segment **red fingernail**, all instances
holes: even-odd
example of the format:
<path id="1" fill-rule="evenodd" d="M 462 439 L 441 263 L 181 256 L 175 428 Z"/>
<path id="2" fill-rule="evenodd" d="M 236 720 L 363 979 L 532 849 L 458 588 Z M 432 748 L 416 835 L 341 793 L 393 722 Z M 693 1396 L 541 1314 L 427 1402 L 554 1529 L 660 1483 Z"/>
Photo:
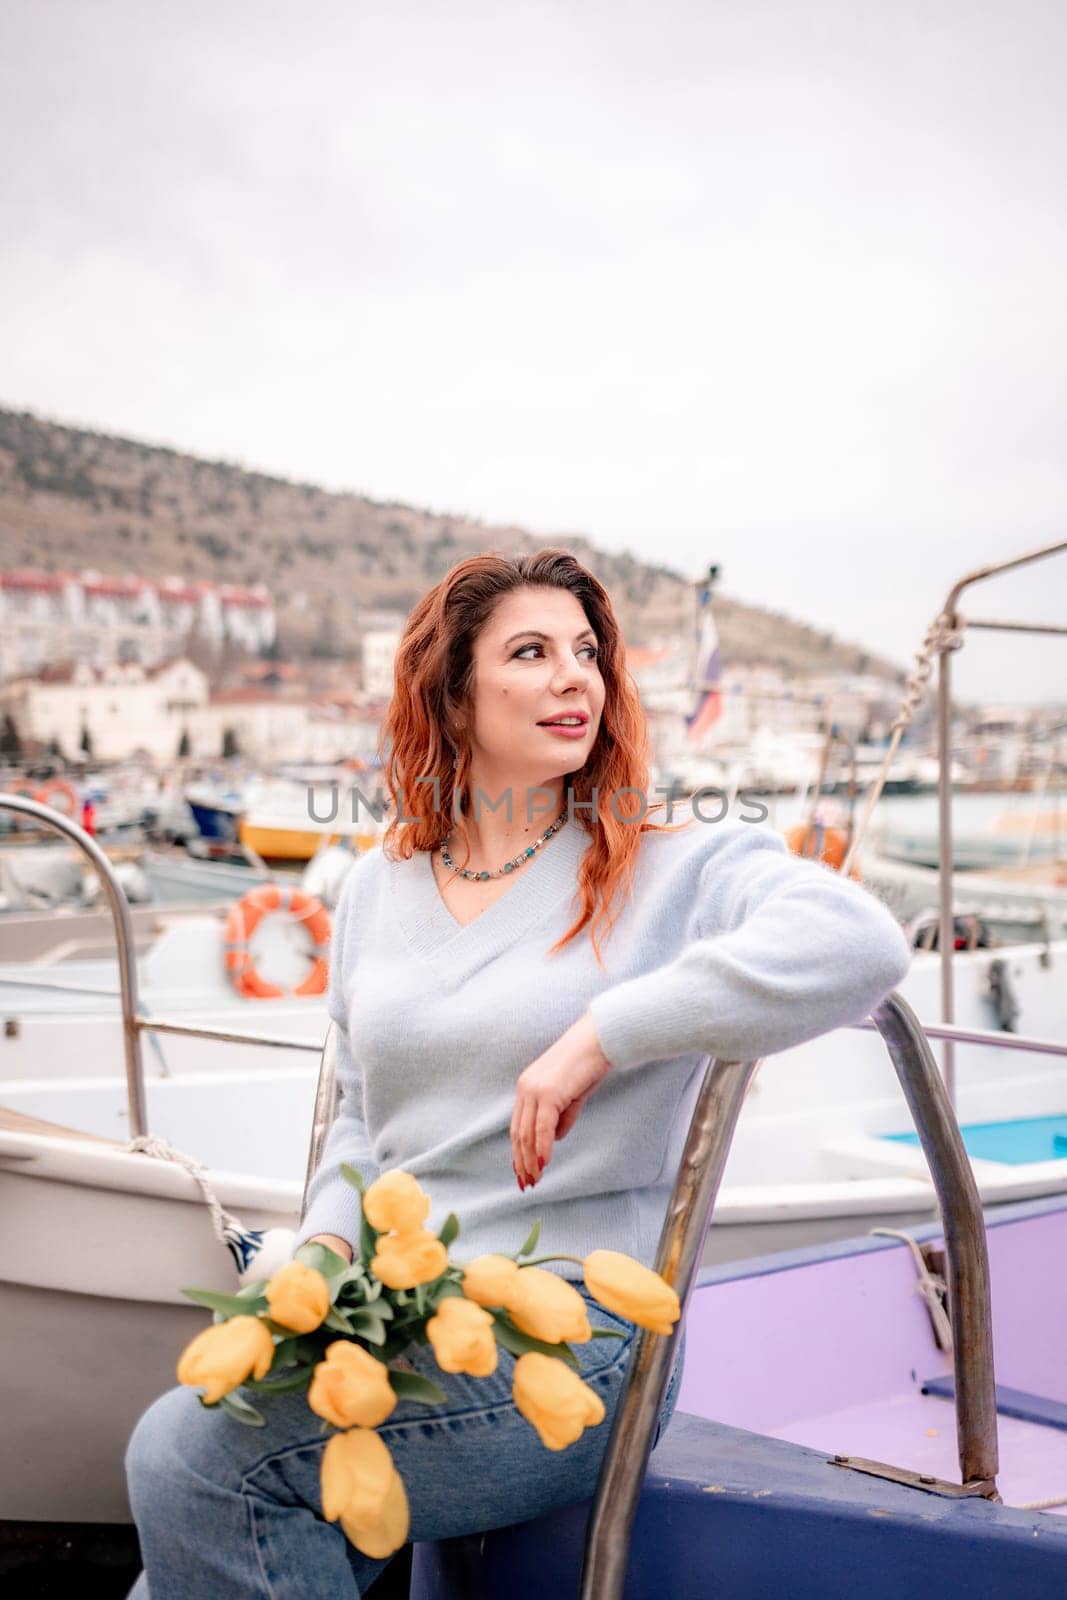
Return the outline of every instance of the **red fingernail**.
<path id="1" fill-rule="evenodd" d="M 539 1170 L 544 1170 L 545 1162 L 544 1158 L 539 1158 Z"/>

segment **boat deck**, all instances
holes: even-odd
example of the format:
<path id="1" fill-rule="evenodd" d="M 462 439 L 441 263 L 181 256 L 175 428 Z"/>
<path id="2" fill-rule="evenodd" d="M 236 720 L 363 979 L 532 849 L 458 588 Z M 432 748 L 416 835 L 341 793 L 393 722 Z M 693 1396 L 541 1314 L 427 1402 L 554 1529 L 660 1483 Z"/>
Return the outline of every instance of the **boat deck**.
<path id="1" fill-rule="evenodd" d="M 834 1454 L 857 1455 L 959 1483 L 959 1476 L 954 1409 L 951 1400 L 917 1392 L 894 1394 L 791 1421 L 786 1427 L 766 1430 L 770 1436 Z M 1049 1509 L 1050 1514 L 1067 1515 L 1067 1433 L 1062 1428 L 997 1414 L 1001 1466 L 997 1482 L 1005 1505 L 1019 1508 L 1063 1494 L 1065 1504 Z"/>

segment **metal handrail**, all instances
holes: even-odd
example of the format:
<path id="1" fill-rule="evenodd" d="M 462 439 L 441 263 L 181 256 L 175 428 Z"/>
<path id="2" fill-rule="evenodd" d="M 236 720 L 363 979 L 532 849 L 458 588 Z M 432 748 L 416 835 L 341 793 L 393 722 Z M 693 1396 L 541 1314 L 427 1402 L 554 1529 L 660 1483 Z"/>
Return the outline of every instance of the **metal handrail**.
<path id="1" fill-rule="evenodd" d="M 927 1039 L 949 1040 L 958 1043 L 968 1043 L 991 1047 L 1062 1056 L 1067 1056 L 1067 1044 L 1008 1033 L 969 1028 L 953 1025 L 922 1023 L 922 1028 Z M 877 1026 L 871 1019 L 863 1022 L 846 1025 L 853 1028 L 877 1031 Z"/>
<path id="2" fill-rule="evenodd" d="M 202 1038 L 223 1042 L 260 1045 L 322 1054 L 323 1048 L 316 1042 L 187 1023 L 144 1015 L 140 1007 L 135 937 L 129 905 L 110 862 L 93 838 L 67 816 L 28 797 L 0 791 L 0 808 L 27 814 L 69 838 L 90 859 L 103 882 L 113 920 L 117 948 L 131 1138 L 148 1135 L 147 1108 L 141 1038 L 143 1032 Z M 114 992 L 67 984 L 52 985 L 40 980 L 25 980 L 31 986 L 114 996 Z"/>
<path id="3" fill-rule="evenodd" d="M 108 858 L 89 834 L 65 815 L 29 797 L 0 792 L 0 808 L 29 815 L 67 837 L 90 859 L 102 881 L 115 925 L 122 1004 L 123 1037 L 126 1066 L 130 1137 L 146 1136 L 148 1132 L 143 1063 L 140 1036 L 138 980 L 134 931 L 128 902 Z"/>
<path id="4" fill-rule="evenodd" d="M 963 644 L 968 625 L 996 631 L 1067 634 L 1067 629 L 1050 625 L 986 620 L 975 623 L 959 616 L 957 609 L 960 596 L 971 584 L 1067 550 L 1067 541 L 1058 541 L 1010 559 L 973 570 L 958 581 L 950 591 L 939 618 L 944 623 L 938 648 L 937 721 L 939 845 L 939 932 L 942 1023 L 951 1024 L 954 1019 L 953 955 L 954 951 L 952 858 L 951 775 L 951 654 Z M 950 1104 L 955 1105 L 954 1042 L 946 1040 L 942 1053 L 943 1071 Z"/>
<path id="5" fill-rule="evenodd" d="M 758 1062 L 709 1061 L 660 1238 L 655 1268 L 677 1291 L 683 1312 L 670 1339 L 641 1329 L 630 1363 L 602 1466 L 588 1527 L 579 1592 L 580 1600 L 622 1600 L 631 1533 L 656 1426 L 745 1090 Z M 876 1008 L 871 1018 L 889 1048 L 933 1178 L 944 1227 L 949 1303 L 954 1335 L 953 1353 L 960 1472 L 964 1486 L 987 1498 L 997 1499 L 996 1478 L 998 1459 L 988 1259 L 979 1194 L 946 1089 L 918 1019 L 908 1004 L 894 991 Z"/>
<path id="6" fill-rule="evenodd" d="M 323 1045 L 312 1122 L 312 1130 L 298 1225 L 302 1225 L 307 1210 L 308 1193 L 312 1178 L 318 1166 L 329 1129 L 336 1115 L 339 1099 L 339 1091 L 336 1073 L 337 1053 L 337 1025 L 332 1019 Z"/>

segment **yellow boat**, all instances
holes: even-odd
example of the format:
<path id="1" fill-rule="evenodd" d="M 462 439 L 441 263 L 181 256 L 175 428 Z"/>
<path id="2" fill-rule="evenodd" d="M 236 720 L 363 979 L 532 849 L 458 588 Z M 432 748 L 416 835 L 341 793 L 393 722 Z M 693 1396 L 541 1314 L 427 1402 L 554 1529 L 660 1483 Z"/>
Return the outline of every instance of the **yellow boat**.
<path id="1" fill-rule="evenodd" d="M 306 823 L 295 825 L 277 821 L 244 817 L 239 820 L 238 834 L 242 843 L 266 860 L 309 861 L 321 848 L 348 840 L 356 850 L 363 852 L 377 843 L 378 835 L 361 827 L 337 828 L 336 824 L 317 828 Z"/>

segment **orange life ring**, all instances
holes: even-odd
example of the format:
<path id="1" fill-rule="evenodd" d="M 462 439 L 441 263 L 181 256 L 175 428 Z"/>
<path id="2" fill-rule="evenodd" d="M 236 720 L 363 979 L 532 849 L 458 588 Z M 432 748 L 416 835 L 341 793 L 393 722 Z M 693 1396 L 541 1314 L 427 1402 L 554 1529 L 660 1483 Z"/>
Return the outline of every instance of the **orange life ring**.
<path id="1" fill-rule="evenodd" d="M 46 783 L 34 792 L 33 798 L 42 804 L 50 805 L 64 815 L 72 817 L 76 814 L 78 807 L 77 795 L 72 786 L 63 779 L 54 779 Z M 64 806 L 53 805 L 52 796 L 57 793 L 61 794 L 68 803 Z"/>
<path id="2" fill-rule="evenodd" d="M 224 935 L 224 956 L 226 968 L 238 993 L 247 998 L 271 998 L 289 995 L 310 996 L 327 992 L 329 971 L 328 954 L 331 937 L 331 921 L 329 913 L 321 901 L 299 889 L 272 883 L 260 885 L 247 893 L 231 907 L 226 920 Z M 263 917 L 279 911 L 287 911 L 307 926 L 312 938 L 315 952 L 311 969 L 303 981 L 289 991 L 265 980 L 254 965 L 249 947 L 250 940 Z"/>
<path id="3" fill-rule="evenodd" d="M 786 829 L 784 833 L 785 841 L 792 852 L 807 858 L 815 857 L 833 869 L 840 871 L 844 863 L 848 847 L 847 835 L 840 830 L 817 823 L 812 827 L 801 823 Z M 855 866 L 848 877 L 860 882 L 860 872 Z"/>

